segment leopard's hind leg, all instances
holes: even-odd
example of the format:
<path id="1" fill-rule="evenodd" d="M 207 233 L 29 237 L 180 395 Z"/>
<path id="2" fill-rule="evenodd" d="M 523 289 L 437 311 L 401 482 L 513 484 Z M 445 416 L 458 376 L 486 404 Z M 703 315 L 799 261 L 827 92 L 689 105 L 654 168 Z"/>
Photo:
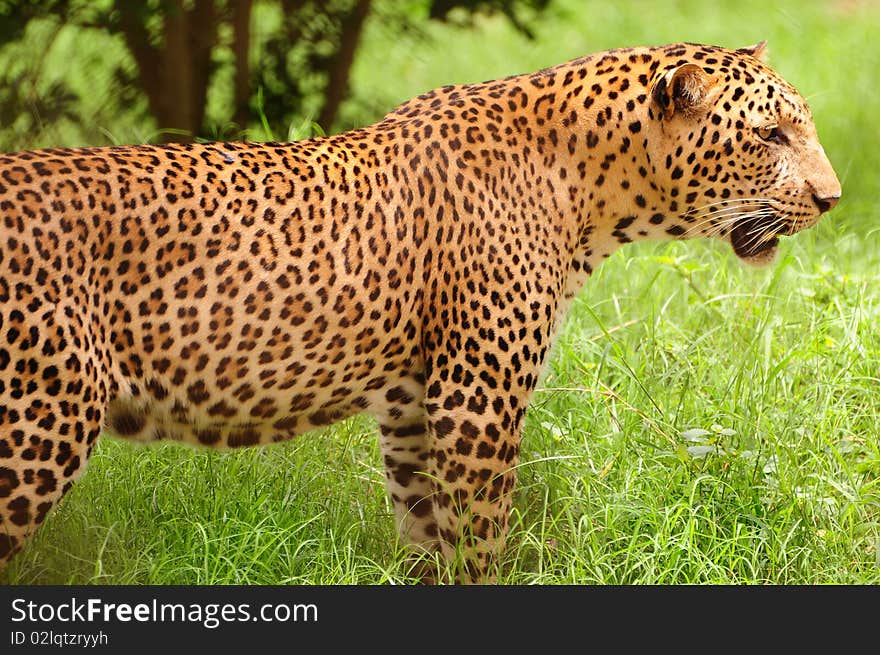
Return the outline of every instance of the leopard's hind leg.
<path id="1" fill-rule="evenodd" d="M 98 357 L 88 351 L 90 340 L 78 336 L 76 328 L 58 324 L 52 312 L 27 315 L 9 304 L 0 308 L 0 568 L 19 550 L 82 472 L 100 432 L 104 405 L 108 392 L 109 378 Z"/>

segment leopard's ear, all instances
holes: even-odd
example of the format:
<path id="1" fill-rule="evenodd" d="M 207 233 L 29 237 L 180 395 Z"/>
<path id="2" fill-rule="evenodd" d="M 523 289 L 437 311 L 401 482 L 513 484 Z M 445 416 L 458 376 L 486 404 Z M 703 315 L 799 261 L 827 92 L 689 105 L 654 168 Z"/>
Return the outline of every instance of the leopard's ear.
<path id="1" fill-rule="evenodd" d="M 767 43 L 766 39 L 761 41 L 753 45 L 737 49 L 737 53 L 748 55 L 760 61 L 766 61 Z"/>
<path id="2" fill-rule="evenodd" d="M 677 112 L 686 115 L 704 104 L 716 80 L 700 66 L 690 63 L 685 63 L 662 73 L 654 80 L 651 92 L 652 99 L 657 104 L 665 118 L 669 118 Z"/>

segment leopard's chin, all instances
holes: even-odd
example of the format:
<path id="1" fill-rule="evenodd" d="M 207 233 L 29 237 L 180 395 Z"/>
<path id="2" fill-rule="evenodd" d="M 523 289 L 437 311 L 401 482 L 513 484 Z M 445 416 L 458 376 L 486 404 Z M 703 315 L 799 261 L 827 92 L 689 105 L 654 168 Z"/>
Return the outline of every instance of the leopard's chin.
<path id="1" fill-rule="evenodd" d="M 749 266 L 758 268 L 767 266 L 773 263 L 776 259 L 778 251 L 778 244 L 774 243 L 758 253 L 754 254 L 744 255 L 734 250 L 741 262 Z M 778 238 L 773 240 L 778 242 Z"/>
<path id="2" fill-rule="evenodd" d="M 775 221 L 766 222 L 766 219 L 746 219 L 736 225 L 730 233 L 730 243 L 736 255 L 747 265 L 758 267 L 767 266 L 775 260 L 778 250 L 779 239 L 777 235 L 769 233 L 762 229 L 763 224 L 773 226 Z"/>

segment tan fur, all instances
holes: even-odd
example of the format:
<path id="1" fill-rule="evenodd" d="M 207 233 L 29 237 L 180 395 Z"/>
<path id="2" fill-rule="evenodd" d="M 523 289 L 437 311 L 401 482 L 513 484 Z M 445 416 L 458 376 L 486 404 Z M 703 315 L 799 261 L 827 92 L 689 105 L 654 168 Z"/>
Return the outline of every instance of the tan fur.
<path id="1" fill-rule="evenodd" d="M 772 260 L 776 238 L 810 226 L 840 197 L 840 185 L 819 144 L 807 105 L 791 86 L 748 52 L 688 44 L 600 52 L 547 70 L 481 84 L 443 87 L 408 101 L 377 124 L 341 135 L 286 144 L 203 144 L 34 151 L 0 157 L 0 559 L 12 557 L 82 471 L 101 430 L 140 441 L 171 439 L 217 448 L 270 444 L 363 411 L 377 417 L 388 484 L 402 538 L 417 552 L 439 550 L 448 561 L 463 557 L 462 579 L 487 580 L 506 531 L 525 412 L 567 304 L 597 266 L 621 245 L 637 239 L 713 236 L 729 241 L 746 262 Z M 779 127 L 770 143 L 754 133 L 768 122 Z"/>

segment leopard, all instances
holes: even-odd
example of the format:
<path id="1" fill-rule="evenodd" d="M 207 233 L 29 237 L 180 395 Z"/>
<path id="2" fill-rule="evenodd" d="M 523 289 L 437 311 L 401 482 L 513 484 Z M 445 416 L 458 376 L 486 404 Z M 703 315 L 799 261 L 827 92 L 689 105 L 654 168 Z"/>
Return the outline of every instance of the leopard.
<path id="1" fill-rule="evenodd" d="M 765 42 L 737 49 L 690 43 L 620 48 L 581 57 L 543 70 L 474 84 L 441 86 L 405 102 L 370 127 L 290 142 L 214 142 L 42 149 L 0 155 L 0 559 L 5 563 L 22 548 L 85 469 L 100 434 L 141 442 L 170 440 L 218 450 L 266 446 L 362 413 L 373 416 L 399 541 L 415 555 L 449 563 L 453 583 L 494 581 L 507 536 L 526 412 L 566 311 L 591 274 L 621 246 L 639 240 L 710 238 L 728 243 L 741 262 L 762 267 L 775 259 L 780 240 L 812 226 L 838 203 L 842 190 L 803 97 L 765 62 Z"/>

